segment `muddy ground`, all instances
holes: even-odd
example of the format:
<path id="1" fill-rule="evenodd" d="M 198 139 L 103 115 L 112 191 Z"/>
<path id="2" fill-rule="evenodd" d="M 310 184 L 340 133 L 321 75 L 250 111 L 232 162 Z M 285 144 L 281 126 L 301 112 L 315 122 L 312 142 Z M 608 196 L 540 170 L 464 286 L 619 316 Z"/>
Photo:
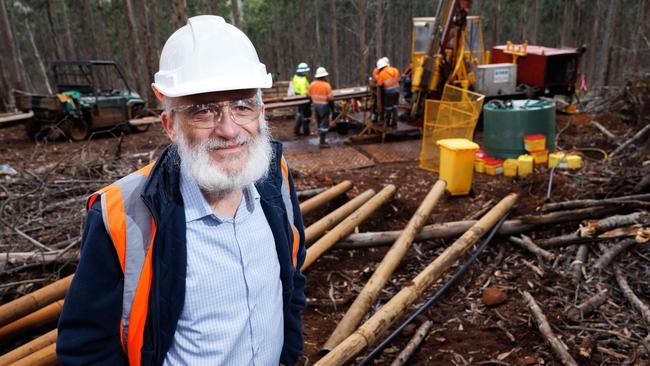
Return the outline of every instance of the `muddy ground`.
<path id="1" fill-rule="evenodd" d="M 543 263 L 532 254 L 512 245 L 505 237 L 496 237 L 461 281 L 416 321 L 416 325 L 428 318 L 434 322 L 433 328 L 409 363 L 416 365 L 486 364 L 514 365 L 560 364 L 540 334 L 521 294 L 525 289 L 535 297 L 551 323 L 554 330 L 567 345 L 570 353 L 581 365 L 622 364 L 646 364 L 650 358 L 641 343 L 648 333 L 648 326 L 623 297 L 609 269 L 597 274 L 587 266 L 584 279 L 577 284 L 570 279 L 569 267 L 574 259 L 575 246 L 552 250 L 561 257 L 554 263 Z M 119 131 L 95 134 L 88 142 L 43 142 L 36 144 L 27 140 L 21 126 L 0 130 L 0 163 L 10 164 L 19 174 L 0 178 L 0 218 L 4 220 L 0 243 L 0 253 L 34 251 L 33 245 L 9 226 L 14 227 L 45 245 L 74 254 L 83 224 L 83 198 L 92 192 L 155 158 L 168 142 L 158 124 L 145 133 L 122 135 Z M 378 191 L 388 183 L 396 184 L 397 192 L 391 201 L 383 206 L 358 228 L 360 232 L 396 230 L 404 227 L 438 177 L 434 174 L 417 168 L 417 156 L 395 163 L 378 163 L 358 145 L 349 145 L 346 137 L 331 133 L 332 149 L 351 147 L 374 162 L 372 166 L 356 169 L 345 169 L 344 156 L 339 170 L 319 171 L 318 166 L 308 172 L 294 171 L 297 190 L 329 186 L 349 178 L 355 185 L 343 198 L 304 217 L 307 226 L 348 199 L 370 188 Z M 384 246 L 359 250 L 336 249 L 329 251 L 307 271 L 307 294 L 309 305 L 304 314 L 305 355 L 300 364 L 309 366 L 319 359 L 319 350 L 388 249 Z M 642 175 L 641 162 L 624 159 L 612 164 L 605 164 L 601 151 L 609 152 L 618 146 L 588 123 L 593 117 L 558 115 L 558 146 L 564 150 L 579 150 L 585 158 L 585 168 L 575 171 L 557 171 L 554 175 L 550 201 L 557 202 L 580 198 L 603 198 L 629 194 Z M 445 197 L 432 212 L 426 224 L 463 220 L 512 192 L 519 193 L 518 207 L 512 216 L 535 215 L 546 200 L 549 178 L 547 168 L 537 168 L 535 174 L 524 178 L 491 177 L 483 174 L 475 175 L 472 195 L 464 197 Z M 34 260 L 6 264 L 2 270 L 1 303 L 32 291 L 74 271 L 75 258 L 62 255 L 58 260 L 45 265 Z M 450 244 L 454 240 L 434 240 L 415 243 L 383 292 L 375 310 L 385 303 Z M 646 245 L 636 247 L 620 256 L 618 260 L 634 293 L 650 304 L 650 254 Z M 272 136 L 288 144 L 294 152 L 303 147 L 318 155 L 317 137 L 293 136 L 293 121 L 288 118 L 271 120 Z M 612 289 L 612 295 L 599 311 L 576 323 L 566 320 L 565 311 L 604 286 Z M 412 325 L 374 361 L 378 365 L 389 365 L 414 332 Z M 538 228 L 529 234 L 534 239 L 556 236 L 576 231 L 579 221 Z M 609 115 L 602 115 L 594 118 L 623 139 L 631 134 L 630 127 Z M 484 287 L 497 287 L 507 295 L 505 302 L 497 306 L 486 306 L 480 298 Z M 52 329 L 53 323 L 25 334 L 22 339 L 5 344 L 0 351 L 6 351 L 34 336 Z M 588 339 L 594 339 L 593 353 L 588 357 L 579 356 L 580 345 Z M 595 243 L 590 249 L 590 262 L 601 253 Z M 439 281 L 426 295 L 431 295 L 443 282 Z M 536 273 L 535 268 L 543 268 L 543 274 Z"/>

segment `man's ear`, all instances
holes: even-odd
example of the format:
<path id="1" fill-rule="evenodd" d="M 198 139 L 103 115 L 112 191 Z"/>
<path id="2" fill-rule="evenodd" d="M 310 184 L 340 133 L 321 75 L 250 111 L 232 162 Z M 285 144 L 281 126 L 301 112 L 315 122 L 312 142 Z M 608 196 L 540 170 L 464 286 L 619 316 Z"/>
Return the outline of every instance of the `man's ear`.
<path id="1" fill-rule="evenodd" d="M 169 114 L 167 110 L 166 110 L 162 112 L 161 117 L 161 123 L 164 130 L 167 135 L 173 143 L 175 143 L 177 138 L 174 126 L 175 121 L 173 117 Z"/>

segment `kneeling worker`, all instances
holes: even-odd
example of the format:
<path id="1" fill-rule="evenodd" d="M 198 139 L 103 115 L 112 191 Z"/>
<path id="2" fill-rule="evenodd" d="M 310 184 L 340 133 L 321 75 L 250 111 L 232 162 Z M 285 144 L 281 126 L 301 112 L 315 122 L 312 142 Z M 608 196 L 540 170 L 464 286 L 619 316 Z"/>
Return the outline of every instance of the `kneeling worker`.
<path id="1" fill-rule="evenodd" d="M 315 76 L 315 80 L 309 85 L 308 93 L 315 111 L 320 138 L 319 147 L 324 148 L 329 147 L 326 141 L 326 134 L 329 129 L 329 125 L 330 115 L 334 108 L 332 88 L 326 78 L 329 74 L 324 67 L 318 67 Z"/>
<path id="2" fill-rule="evenodd" d="M 188 23 L 172 34 L 165 44 L 152 88 L 164 107 L 161 117 L 162 125 L 171 142 L 155 162 L 98 191 L 89 198 L 79 261 L 58 325 L 57 356 L 61 365 L 294 365 L 303 353 L 301 310 L 305 307 L 305 278 L 300 272 L 305 256 L 303 223 L 292 177 L 283 157 L 281 144 L 270 140 L 260 89 L 272 87 L 272 79 L 247 36 L 218 16 L 204 15 L 189 18 Z"/>

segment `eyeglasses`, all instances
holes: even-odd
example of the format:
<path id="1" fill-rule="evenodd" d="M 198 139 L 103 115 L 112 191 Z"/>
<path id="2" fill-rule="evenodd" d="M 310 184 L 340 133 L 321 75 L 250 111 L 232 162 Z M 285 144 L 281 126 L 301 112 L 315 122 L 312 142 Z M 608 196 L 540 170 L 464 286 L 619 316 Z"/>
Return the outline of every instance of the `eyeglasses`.
<path id="1" fill-rule="evenodd" d="M 219 102 L 212 102 L 179 106 L 172 108 L 172 111 L 183 115 L 186 121 L 195 128 L 202 129 L 210 129 L 215 128 L 222 118 L 226 109 L 230 112 L 230 116 L 235 124 L 242 126 L 254 121 L 259 117 L 261 110 L 261 105 L 256 97 L 251 98 L 231 100 Z"/>

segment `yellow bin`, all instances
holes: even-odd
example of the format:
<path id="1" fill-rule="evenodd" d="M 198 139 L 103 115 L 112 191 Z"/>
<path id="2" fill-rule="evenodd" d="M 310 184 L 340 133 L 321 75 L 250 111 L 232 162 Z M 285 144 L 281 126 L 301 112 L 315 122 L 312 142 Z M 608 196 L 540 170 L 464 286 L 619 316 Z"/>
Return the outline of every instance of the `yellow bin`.
<path id="1" fill-rule="evenodd" d="M 437 144 L 440 148 L 440 178 L 446 182 L 446 188 L 451 195 L 465 195 L 469 193 L 471 188 L 473 176 L 475 153 L 479 150 L 479 145 L 467 139 L 446 139 L 438 140 Z"/>

